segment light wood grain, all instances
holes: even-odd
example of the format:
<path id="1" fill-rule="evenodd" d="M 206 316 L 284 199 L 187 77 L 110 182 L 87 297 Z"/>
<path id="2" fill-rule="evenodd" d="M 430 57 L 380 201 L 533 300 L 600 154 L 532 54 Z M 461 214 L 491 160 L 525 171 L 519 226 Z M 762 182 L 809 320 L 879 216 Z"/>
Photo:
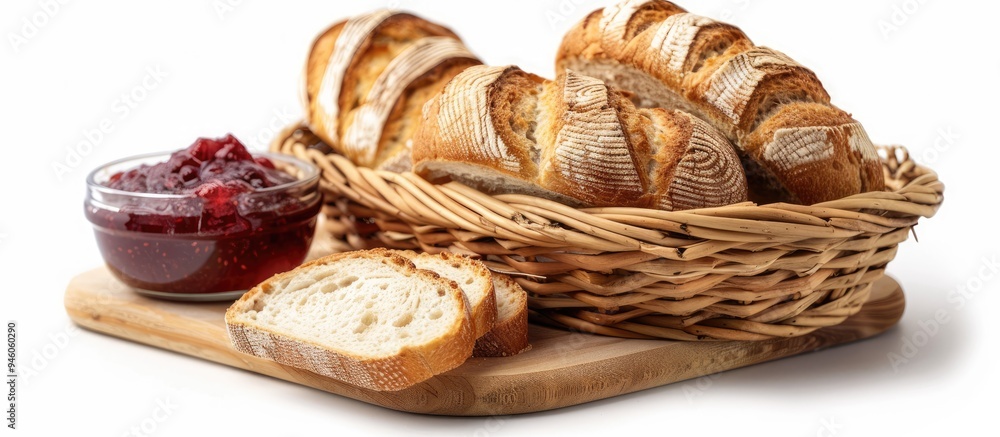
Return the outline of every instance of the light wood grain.
<path id="1" fill-rule="evenodd" d="M 883 332 L 900 320 L 905 305 L 903 292 L 892 278 L 882 278 L 874 284 L 871 299 L 859 313 L 840 325 L 823 329 L 802 337 L 756 342 L 681 342 L 661 340 L 638 340 L 596 336 L 532 325 L 530 330 L 532 349 L 515 357 L 501 358 L 473 358 L 456 369 L 400 392 L 379 392 L 363 389 L 305 371 L 239 353 L 231 347 L 225 331 L 223 316 L 228 304 L 188 304 L 147 299 L 132 292 L 102 268 L 79 275 L 70 283 L 65 295 L 65 307 L 70 317 L 81 326 L 99 332 L 282 379 L 392 409 L 427 414 L 471 416 L 514 414 L 548 410 L 602 399 L 867 338 Z"/>

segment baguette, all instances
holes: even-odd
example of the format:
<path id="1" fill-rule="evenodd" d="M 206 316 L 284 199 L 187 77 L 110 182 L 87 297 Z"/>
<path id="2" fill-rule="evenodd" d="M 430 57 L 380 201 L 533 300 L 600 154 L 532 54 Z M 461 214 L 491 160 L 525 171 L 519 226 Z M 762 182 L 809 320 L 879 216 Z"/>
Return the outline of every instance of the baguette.
<path id="1" fill-rule="evenodd" d="M 831 104 L 829 96 L 814 73 L 778 51 L 754 45 L 738 27 L 688 13 L 678 5 L 662 0 L 628 0 L 593 12 L 566 34 L 559 50 L 556 64 L 558 69 L 568 68 L 603 79 L 614 86 L 634 92 L 638 105 L 682 109 L 703 118 L 724 133 L 737 147 L 750 182 L 751 199 L 760 203 L 776 201 L 810 204 L 837 199 L 860 192 L 885 190 L 882 169 L 875 149 L 862 126 L 847 113 Z"/>
<path id="2" fill-rule="evenodd" d="M 473 352 L 474 357 L 506 357 L 515 355 L 530 349 L 528 338 L 528 314 L 527 295 L 524 289 L 508 276 L 503 274 L 492 273 L 492 281 L 496 295 L 497 320 L 493 329 L 476 341 Z"/>
<path id="3" fill-rule="evenodd" d="M 546 198 L 574 206 L 625 206 L 674 210 L 717 206 L 746 201 L 746 180 L 737 155 L 724 136 L 706 123 L 684 112 L 658 109 L 636 109 L 628 99 L 599 80 L 567 70 L 552 82 L 513 67 L 473 66 L 460 73 L 426 104 L 413 144 L 414 171 L 430 180 L 454 179 L 488 193 L 522 193 Z"/>
<path id="4" fill-rule="evenodd" d="M 304 98 L 308 124 L 313 131 L 336 151 L 352 160 L 357 165 L 394 171 L 410 170 L 409 141 L 415 129 L 414 121 L 419 120 L 421 106 L 464 68 L 481 63 L 451 30 L 412 15 L 385 10 L 378 10 L 336 24 L 321 34 L 313 44 L 306 64 L 304 78 Z"/>
<path id="5" fill-rule="evenodd" d="M 372 390 L 393 391 L 408 387 L 462 364 L 471 355 L 475 341 L 474 329 L 462 292 L 457 284 L 430 271 L 418 269 L 408 260 L 384 249 L 334 254 L 305 264 L 289 272 L 277 275 L 250 290 L 227 310 L 225 320 L 231 342 L 238 351 L 316 373 Z"/>

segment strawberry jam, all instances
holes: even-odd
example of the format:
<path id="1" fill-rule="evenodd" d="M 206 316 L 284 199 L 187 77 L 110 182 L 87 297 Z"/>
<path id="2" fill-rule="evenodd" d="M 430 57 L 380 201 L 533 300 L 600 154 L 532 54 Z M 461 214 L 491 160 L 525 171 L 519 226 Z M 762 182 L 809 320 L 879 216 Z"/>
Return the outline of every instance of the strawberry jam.
<path id="1" fill-rule="evenodd" d="M 318 189 L 318 170 L 312 165 L 288 156 L 264 154 L 254 156 L 235 138 L 230 135 L 219 139 L 200 139 L 188 148 L 169 155 L 147 156 L 115 162 L 95 171 L 88 179 L 88 194 L 85 213 L 93 225 L 99 248 L 110 270 L 115 276 L 141 293 L 160 297 L 188 300 L 210 300 L 231 299 L 274 274 L 292 269 L 304 260 L 312 240 L 321 199 Z"/>

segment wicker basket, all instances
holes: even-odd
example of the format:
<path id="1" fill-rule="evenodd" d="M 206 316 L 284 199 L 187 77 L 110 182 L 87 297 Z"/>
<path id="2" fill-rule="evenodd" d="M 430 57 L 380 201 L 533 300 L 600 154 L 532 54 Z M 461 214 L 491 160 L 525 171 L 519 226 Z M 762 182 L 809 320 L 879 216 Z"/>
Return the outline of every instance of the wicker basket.
<path id="1" fill-rule="evenodd" d="M 411 173 L 396 174 L 359 167 L 332 151 L 304 127 L 292 126 L 277 139 L 272 148 L 316 163 L 323 171 L 322 186 L 328 196 L 326 227 L 334 236 L 359 249 L 380 246 L 478 254 L 495 270 L 512 274 L 529 293 L 531 310 L 562 326 L 582 331 L 621 337 L 687 340 L 760 340 L 801 335 L 840 323 L 861 309 L 875 280 L 879 279 L 919 217 L 932 217 L 943 200 L 943 185 L 932 170 L 916 165 L 902 147 L 881 148 L 887 191 L 865 193 L 810 206 L 786 204 L 755 205 L 749 202 L 722 207 L 674 212 L 634 208 L 601 208 L 575 209 L 549 200 L 523 195 L 487 195 L 456 182 L 434 185 Z"/>

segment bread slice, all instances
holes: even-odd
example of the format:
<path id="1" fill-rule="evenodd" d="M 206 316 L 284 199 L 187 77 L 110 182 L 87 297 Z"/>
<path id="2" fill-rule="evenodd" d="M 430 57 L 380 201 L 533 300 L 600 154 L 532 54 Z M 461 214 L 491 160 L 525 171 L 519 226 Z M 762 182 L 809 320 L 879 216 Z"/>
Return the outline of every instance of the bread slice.
<path id="1" fill-rule="evenodd" d="M 527 296 L 525 290 L 507 275 L 492 273 L 492 281 L 496 294 L 497 320 L 493 329 L 476 341 L 473 353 L 474 357 L 504 357 L 516 355 L 531 348 L 528 342 L 528 315 Z"/>
<path id="2" fill-rule="evenodd" d="M 274 276 L 251 290 L 229 308 L 225 318 L 231 342 L 238 351 L 316 373 L 368 389 L 384 391 L 400 390 L 460 365 L 471 355 L 475 340 L 474 330 L 462 292 L 457 284 L 429 271 L 418 269 L 406 259 L 384 250 L 334 254 L 305 264 L 289 272 Z"/>
<path id="3" fill-rule="evenodd" d="M 417 268 L 432 271 L 444 278 L 456 282 L 466 296 L 476 338 L 483 336 L 493 328 L 497 318 L 497 300 L 490 271 L 480 262 L 464 256 L 443 252 L 439 254 L 419 253 L 408 250 L 404 251 L 390 251 L 410 260 Z"/>

